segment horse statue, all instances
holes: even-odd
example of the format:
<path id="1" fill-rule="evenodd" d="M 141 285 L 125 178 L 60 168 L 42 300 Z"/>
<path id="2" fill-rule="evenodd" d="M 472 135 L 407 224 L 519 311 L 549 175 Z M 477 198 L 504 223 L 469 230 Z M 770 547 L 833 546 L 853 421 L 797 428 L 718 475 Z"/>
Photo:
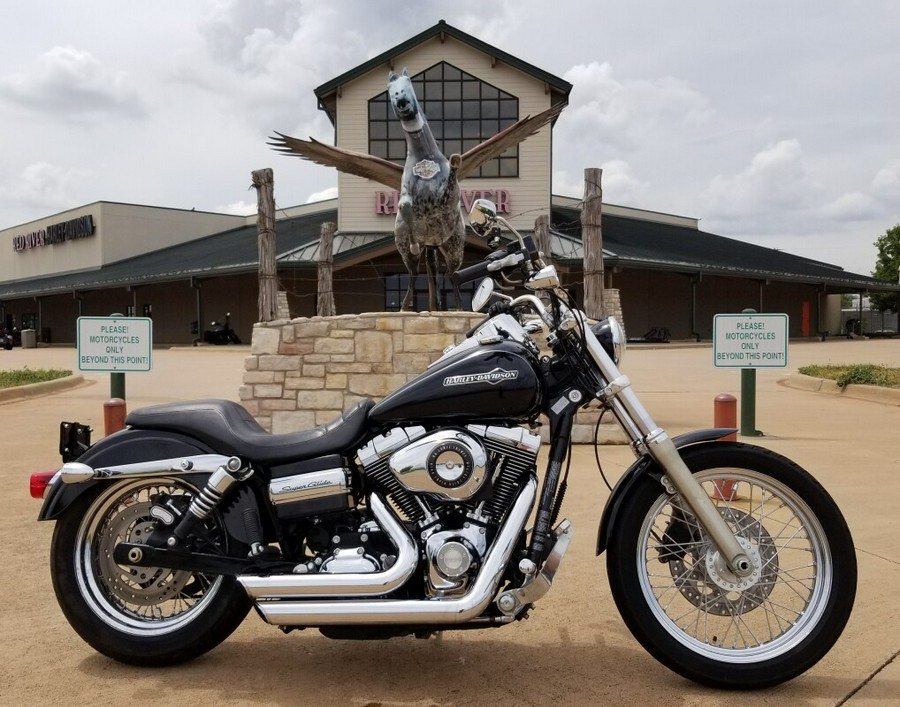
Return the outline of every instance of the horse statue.
<path id="1" fill-rule="evenodd" d="M 440 300 L 437 282 L 439 267 L 438 255 L 442 256 L 448 275 L 458 270 L 462 262 L 465 239 L 465 219 L 460 206 L 459 181 L 485 163 L 536 132 L 560 113 L 566 104 L 559 103 L 534 116 L 528 116 L 462 154 L 452 154 L 449 159 L 442 154 L 420 107 L 408 72 L 405 67 L 400 75 L 390 71 L 387 86 L 390 102 L 406 136 L 407 156 L 403 167 L 382 158 L 324 144 L 312 138 L 306 141 L 275 132 L 268 144 L 281 152 L 294 155 L 362 177 L 377 180 L 400 193 L 394 229 L 395 242 L 409 275 L 409 286 L 401 307 L 405 311 L 413 309 L 415 302 L 415 282 L 423 254 L 429 283 L 429 310 L 440 310 Z M 460 301 L 458 287 L 454 286 L 457 307 Z"/>
<path id="2" fill-rule="evenodd" d="M 405 68 L 401 74 L 390 73 L 387 86 L 389 99 L 406 137 L 407 153 L 402 175 L 401 186 L 394 231 L 396 245 L 409 274 L 409 286 L 402 305 L 403 310 L 411 309 L 415 301 L 415 281 L 421 259 L 424 252 L 429 286 L 429 308 L 432 312 L 441 308 L 440 295 L 437 287 L 438 253 L 442 256 L 448 274 L 455 272 L 462 264 L 465 241 L 465 218 L 460 206 L 458 171 L 462 159 L 456 153 L 448 160 L 441 152 L 418 103 L 412 83 Z M 457 307 L 460 301 L 458 285 L 453 284 Z"/>

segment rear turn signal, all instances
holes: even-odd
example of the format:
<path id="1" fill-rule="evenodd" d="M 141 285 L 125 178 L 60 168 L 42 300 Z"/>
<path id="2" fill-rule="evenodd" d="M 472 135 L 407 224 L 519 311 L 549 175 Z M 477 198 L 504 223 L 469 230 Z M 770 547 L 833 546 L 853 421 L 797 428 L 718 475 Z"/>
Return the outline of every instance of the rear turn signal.
<path id="1" fill-rule="evenodd" d="M 32 474 L 30 478 L 30 494 L 32 498 L 39 499 L 43 498 L 51 480 L 57 472 L 55 471 L 49 471 L 47 472 L 41 472 Z"/>

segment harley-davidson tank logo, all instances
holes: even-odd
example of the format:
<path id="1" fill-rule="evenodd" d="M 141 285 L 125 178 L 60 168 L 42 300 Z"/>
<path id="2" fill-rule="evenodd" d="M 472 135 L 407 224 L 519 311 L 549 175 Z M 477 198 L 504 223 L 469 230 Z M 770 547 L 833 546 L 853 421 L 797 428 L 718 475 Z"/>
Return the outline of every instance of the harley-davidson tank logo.
<path id="1" fill-rule="evenodd" d="M 506 370 L 498 367 L 489 372 L 445 377 L 443 384 L 444 387 L 484 383 L 495 385 L 503 381 L 512 380 L 516 379 L 518 375 L 518 370 Z"/>
<path id="2" fill-rule="evenodd" d="M 424 159 L 414 165 L 413 172 L 416 176 L 427 180 L 432 178 L 439 173 L 440 169 L 437 163 L 432 160 Z"/>

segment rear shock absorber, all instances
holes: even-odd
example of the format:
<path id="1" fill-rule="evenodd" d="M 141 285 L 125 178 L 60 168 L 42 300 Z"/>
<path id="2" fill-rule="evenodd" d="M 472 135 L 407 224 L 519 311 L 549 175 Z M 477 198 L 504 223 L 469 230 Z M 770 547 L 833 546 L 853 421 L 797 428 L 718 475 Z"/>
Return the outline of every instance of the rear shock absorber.
<path id="1" fill-rule="evenodd" d="M 250 477 L 254 471 L 250 468 L 242 468 L 242 461 L 236 457 L 230 457 L 225 464 L 221 466 L 212 474 L 204 487 L 192 500 L 187 512 L 167 540 L 167 544 L 171 547 L 181 544 L 196 524 L 204 521 L 219 504 L 224 495 L 234 483 L 243 481 Z"/>

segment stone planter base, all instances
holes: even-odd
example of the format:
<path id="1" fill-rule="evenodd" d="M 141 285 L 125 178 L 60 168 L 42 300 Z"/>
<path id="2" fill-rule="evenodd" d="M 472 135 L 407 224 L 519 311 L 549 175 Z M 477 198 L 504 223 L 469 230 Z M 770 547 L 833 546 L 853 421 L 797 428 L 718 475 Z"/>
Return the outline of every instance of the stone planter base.
<path id="1" fill-rule="evenodd" d="M 281 320 L 255 324 L 240 393 L 242 404 L 264 428 L 274 433 L 292 432 L 325 424 L 364 398 L 381 399 L 388 393 L 416 377 L 448 347 L 460 341 L 471 327 L 483 319 L 483 315 L 465 312 L 373 313 Z M 573 435 L 576 443 L 592 442 L 598 411 L 585 411 L 578 415 Z M 603 443 L 626 442 L 617 425 L 602 424 L 600 438 Z"/>

